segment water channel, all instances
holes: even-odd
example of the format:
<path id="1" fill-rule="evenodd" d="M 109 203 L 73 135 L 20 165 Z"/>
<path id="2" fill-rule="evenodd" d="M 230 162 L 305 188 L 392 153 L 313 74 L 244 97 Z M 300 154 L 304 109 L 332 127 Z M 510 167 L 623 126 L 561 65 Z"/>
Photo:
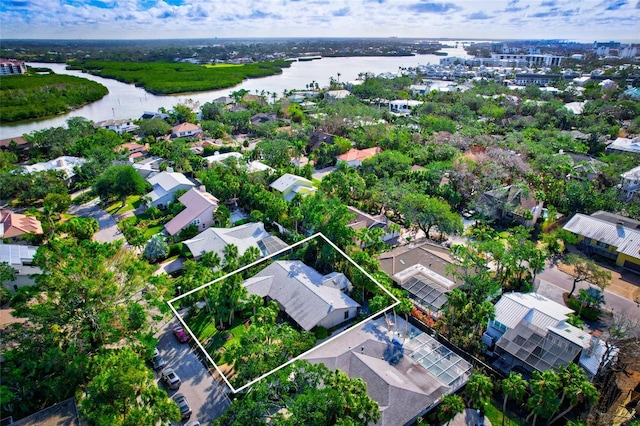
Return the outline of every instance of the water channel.
<path id="1" fill-rule="evenodd" d="M 40 120 L 16 123 L 0 123 L 0 139 L 15 137 L 37 130 L 64 125 L 69 118 L 79 116 L 96 122 L 109 119 L 137 119 L 146 111 L 157 111 L 161 106 L 169 110 L 175 105 L 189 99 L 201 105 L 240 89 L 245 89 L 253 93 L 274 92 L 281 96 L 284 90 L 303 89 L 312 82 L 317 82 L 320 87 L 327 86 L 331 77 L 338 79 L 342 82 L 355 80 L 361 72 L 369 72 L 375 75 L 388 72 L 397 72 L 401 68 L 407 68 L 430 63 L 437 64 L 442 56 L 430 55 L 418 55 L 403 57 L 350 57 L 328 58 L 302 62 L 293 62 L 290 68 L 284 69 L 282 74 L 256 79 L 249 79 L 238 85 L 227 89 L 169 96 L 153 95 L 133 85 L 65 69 L 65 64 L 27 63 L 31 66 L 51 68 L 55 73 L 79 76 L 99 82 L 108 88 L 109 93 L 102 99 L 64 115 Z M 461 46 L 442 49 L 450 56 L 469 57 Z"/>

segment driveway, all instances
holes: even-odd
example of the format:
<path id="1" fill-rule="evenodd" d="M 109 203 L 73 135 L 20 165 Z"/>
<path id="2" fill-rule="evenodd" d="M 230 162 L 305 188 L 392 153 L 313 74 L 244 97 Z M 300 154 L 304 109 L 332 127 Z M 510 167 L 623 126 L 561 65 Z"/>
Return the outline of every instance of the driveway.
<path id="1" fill-rule="evenodd" d="M 198 355 L 197 349 L 188 343 L 184 344 L 179 343 L 172 331 L 173 327 L 179 325 L 178 319 L 174 318 L 161 329 L 157 336 L 159 340 L 158 349 L 167 362 L 166 368 L 173 368 L 183 382 L 178 390 L 167 390 L 170 397 L 177 393 L 182 393 L 186 398 L 192 410 L 192 415 L 188 421 L 198 420 L 203 425 L 208 425 L 225 411 L 229 407 L 230 402 L 226 394 L 226 387 L 220 384 L 205 367 Z M 160 381 L 160 372 L 156 376 Z"/>
<path id="2" fill-rule="evenodd" d="M 98 221 L 99 225 L 99 230 L 93 237 L 94 240 L 100 242 L 112 242 L 116 240 L 124 238 L 121 232 L 117 226 L 116 220 L 108 213 L 99 207 L 99 199 L 97 198 L 86 203 L 79 205 L 73 205 L 69 208 L 69 212 L 72 214 L 87 218 L 92 217 Z"/>

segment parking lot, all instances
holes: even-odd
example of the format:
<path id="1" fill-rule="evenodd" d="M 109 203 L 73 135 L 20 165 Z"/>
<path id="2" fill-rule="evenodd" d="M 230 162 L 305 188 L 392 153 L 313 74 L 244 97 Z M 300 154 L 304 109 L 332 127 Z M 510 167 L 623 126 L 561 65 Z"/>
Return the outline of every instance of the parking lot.
<path id="1" fill-rule="evenodd" d="M 164 368 L 173 368 L 183 382 L 178 390 L 169 390 L 165 384 L 161 384 L 171 397 L 177 393 L 183 394 L 187 399 L 192 411 L 191 417 L 182 423 L 197 420 L 203 425 L 207 425 L 222 414 L 230 403 L 225 391 L 225 386 L 221 385 L 208 371 L 197 355 L 197 347 L 192 348 L 190 343 L 181 344 L 173 334 L 173 327 L 178 326 L 179 322 L 174 318 L 165 325 L 158 336 L 159 341 L 158 348 L 161 355 L 168 362 Z M 160 382 L 160 370 L 155 376 Z"/>

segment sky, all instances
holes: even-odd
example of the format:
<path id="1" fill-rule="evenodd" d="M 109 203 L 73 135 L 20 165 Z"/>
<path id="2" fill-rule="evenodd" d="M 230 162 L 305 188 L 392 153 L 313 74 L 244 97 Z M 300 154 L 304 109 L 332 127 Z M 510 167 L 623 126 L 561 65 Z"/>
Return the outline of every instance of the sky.
<path id="1" fill-rule="evenodd" d="M 599 41 L 640 41 L 640 0 L 449 0 L 445 1 L 415 0 L 0 0 L 0 39 L 153 39 L 182 38 L 327 37 L 387 37 L 477 39 L 557 39 L 588 42 Z"/>

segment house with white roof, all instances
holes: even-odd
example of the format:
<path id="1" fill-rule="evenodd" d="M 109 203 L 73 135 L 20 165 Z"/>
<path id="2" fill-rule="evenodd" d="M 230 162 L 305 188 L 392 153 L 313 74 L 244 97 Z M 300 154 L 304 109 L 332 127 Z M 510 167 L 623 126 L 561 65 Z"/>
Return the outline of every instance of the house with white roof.
<path id="1" fill-rule="evenodd" d="M 608 143 L 607 147 L 605 149 L 605 153 L 629 153 L 640 154 L 640 136 L 632 139 L 628 138 L 618 137 L 618 138 Z"/>
<path id="2" fill-rule="evenodd" d="M 5 262 L 15 270 L 14 280 L 8 280 L 0 284 L 9 290 L 14 291 L 21 287 L 35 285 L 35 280 L 34 275 L 43 273 L 40 268 L 32 265 L 34 257 L 37 251 L 38 247 L 34 246 L 18 244 L 5 244 L 0 241 L 0 263 Z"/>
<path id="3" fill-rule="evenodd" d="M 109 119 L 95 123 L 93 128 L 100 128 L 108 130 L 112 130 L 121 135 L 128 132 L 133 132 L 139 129 L 139 126 L 135 124 L 132 119 L 118 119 L 120 120 L 113 119 Z"/>
<path id="4" fill-rule="evenodd" d="M 622 182 L 620 186 L 620 190 L 622 191 L 625 201 L 628 202 L 632 200 L 637 194 L 638 190 L 640 186 L 640 166 L 638 166 L 621 174 Z"/>
<path id="5" fill-rule="evenodd" d="M 179 213 L 170 221 L 165 226 L 165 231 L 171 236 L 173 236 L 188 226 L 193 225 L 197 226 L 199 230 L 203 230 L 209 227 L 213 222 L 213 215 L 217 209 L 220 201 L 215 197 L 202 189 L 193 187 L 178 199 L 186 208 Z"/>
<path id="6" fill-rule="evenodd" d="M 596 336 L 588 333 L 568 323 L 569 316 L 574 311 L 537 293 L 505 293 L 495 306 L 495 319 L 489 320 L 487 329 L 483 335 L 483 342 L 487 345 L 488 351 L 498 357 L 493 366 L 507 374 L 515 368 L 527 377 L 534 371 L 542 372 L 564 366 L 572 362 L 582 367 L 590 379 L 595 376 L 603 362 L 603 358 L 607 352 L 605 343 Z"/>
<path id="7" fill-rule="evenodd" d="M 565 224 L 564 229 L 578 236 L 577 247 L 588 254 L 595 254 L 616 261 L 617 265 L 631 271 L 640 273 L 640 222 L 618 215 L 602 211 L 598 211 L 589 216 L 580 213 L 576 214 Z"/>
<path id="8" fill-rule="evenodd" d="M 425 333 L 414 327 L 398 317 L 397 323 L 389 327 L 383 318 L 367 321 L 348 330 L 327 343 L 308 352 L 303 358 L 314 364 L 322 363 L 332 370 L 339 369 L 352 378 L 362 379 L 367 385 L 366 389 L 368 396 L 377 402 L 381 416 L 376 425 L 385 426 L 409 425 L 438 405 L 442 397 L 455 392 L 467 383 L 472 365 Z"/>
<path id="9" fill-rule="evenodd" d="M 415 109 L 422 105 L 423 103 L 422 101 L 412 100 L 393 100 L 389 102 L 389 111 L 394 114 L 399 115 L 408 115 Z"/>
<path id="10" fill-rule="evenodd" d="M 28 173 L 42 172 L 51 170 L 54 171 L 59 171 L 63 173 L 66 184 L 70 184 L 76 175 L 75 168 L 80 167 L 87 161 L 86 159 L 72 156 L 60 156 L 60 157 L 44 162 L 24 166 L 24 170 Z"/>
<path id="11" fill-rule="evenodd" d="M 152 191 L 145 196 L 150 200 L 148 205 L 162 209 L 174 201 L 174 194 L 180 190 L 188 190 L 196 186 L 193 182 L 192 182 L 181 173 L 164 171 L 156 174 L 149 178 L 148 181 L 152 186 Z"/>
<path id="12" fill-rule="evenodd" d="M 355 318 L 361 306 L 345 293 L 353 287 L 348 279 L 341 273 L 334 272 L 326 275 L 321 274 L 301 261 L 293 261 L 276 261 L 243 283 L 249 294 L 256 294 L 264 298 L 266 297 L 277 302 L 281 310 L 285 313 L 302 328 L 308 331 L 318 326 L 329 329 Z"/>
<path id="13" fill-rule="evenodd" d="M 238 152 L 229 152 L 225 153 L 215 152 L 214 155 L 208 156 L 203 158 L 207 161 L 209 167 L 213 167 L 218 164 L 224 163 L 226 159 L 233 158 L 237 162 L 244 162 L 244 158 L 242 154 Z"/>
<path id="14" fill-rule="evenodd" d="M 286 173 L 271 184 L 270 187 L 275 190 L 281 193 L 283 197 L 286 201 L 291 201 L 297 193 L 304 197 L 316 192 L 317 190 L 312 181 L 302 177 L 288 173 Z"/>
<path id="15" fill-rule="evenodd" d="M 211 252 L 216 252 L 222 260 L 224 257 L 224 250 L 227 245 L 234 244 L 238 249 L 239 256 L 242 256 L 249 247 L 255 247 L 259 249 L 263 256 L 267 256 L 277 252 L 289 246 L 286 243 L 266 231 L 262 222 L 256 223 L 249 223 L 231 228 L 208 228 L 193 238 L 188 240 L 183 241 L 183 243 L 193 255 L 195 259 L 198 259 L 206 253 Z"/>

